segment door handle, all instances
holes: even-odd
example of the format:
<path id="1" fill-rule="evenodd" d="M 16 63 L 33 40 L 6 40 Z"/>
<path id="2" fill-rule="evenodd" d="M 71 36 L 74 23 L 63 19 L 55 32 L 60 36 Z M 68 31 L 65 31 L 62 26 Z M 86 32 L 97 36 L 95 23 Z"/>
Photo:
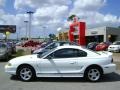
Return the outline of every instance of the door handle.
<path id="1" fill-rule="evenodd" d="M 70 64 L 76 64 L 76 62 L 70 62 Z"/>

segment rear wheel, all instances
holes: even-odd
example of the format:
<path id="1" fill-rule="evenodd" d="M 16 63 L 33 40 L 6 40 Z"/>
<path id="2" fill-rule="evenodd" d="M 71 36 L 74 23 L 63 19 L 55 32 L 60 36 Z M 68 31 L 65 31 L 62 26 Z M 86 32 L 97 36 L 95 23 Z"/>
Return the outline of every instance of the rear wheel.
<path id="1" fill-rule="evenodd" d="M 100 69 L 98 68 L 90 67 L 90 68 L 86 70 L 85 74 L 85 78 L 90 81 L 94 82 L 99 81 L 102 75 L 102 73 Z"/>
<path id="2" fill-rule="evenodd" d="M 18 69 L 18 74 L 19 78 L 23 81 L 30 81 L 34 79 L 36 75 L 35 76 L 35 72 L 33 68 L 29 66 L 23 66 Z"/>

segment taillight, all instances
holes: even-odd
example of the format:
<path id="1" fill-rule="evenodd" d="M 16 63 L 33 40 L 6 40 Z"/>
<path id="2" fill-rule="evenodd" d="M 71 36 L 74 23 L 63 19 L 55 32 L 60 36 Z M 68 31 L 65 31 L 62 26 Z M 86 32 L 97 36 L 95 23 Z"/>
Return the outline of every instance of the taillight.
<path id="1" fill-rule="evenodd" d="M 111 63 L 113 63 L 113 59 L 112 57 Z"/>

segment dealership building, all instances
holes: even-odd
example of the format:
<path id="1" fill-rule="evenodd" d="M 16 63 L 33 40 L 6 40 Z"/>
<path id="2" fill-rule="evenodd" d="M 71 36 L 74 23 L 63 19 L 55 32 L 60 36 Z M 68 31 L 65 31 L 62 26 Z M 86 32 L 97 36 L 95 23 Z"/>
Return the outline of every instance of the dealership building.
<path id="1" fill-rule="evenodd" d="M 85 34 L 87 42 L 97 41 L 98 42 L 110 42 L 108 41 L 112 42 L 120 40 L 120 29 L 118 26 L 117 28 L 113 27 L 100 27 L 96 28 L 88 29 L 86 31 L 86 34 Z"/>
<path id="2" fill-rule="evenodd" d="M 99 27 L 95 28 L 87 29 L 85 31 L 86 44 L 90 42 L 109 42 L 120 41 L 120 27 L 109 27 L 103 26 L 105 27 Z M 69 40 L 69 29 L 66 30 L 65 28 L 63 31 L 62 29 L 60 33 L 59 31 L 58 39 L 59 37 L 59 40 L 65 40 L 63 41 Z M 78 36 L 75 32 L 74 36 L 77 41 Z"/>

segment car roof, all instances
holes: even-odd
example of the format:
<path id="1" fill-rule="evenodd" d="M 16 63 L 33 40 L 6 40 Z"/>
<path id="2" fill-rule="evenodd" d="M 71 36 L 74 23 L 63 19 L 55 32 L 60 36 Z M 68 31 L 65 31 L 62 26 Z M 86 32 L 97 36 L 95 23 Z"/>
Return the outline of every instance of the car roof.
<path id="1" fill-rule="evenodd" d="M 69 48 L 82 49 L 84 48 L 81 46 L 76 46 L 70 45 L 66 45 L 64 46 L 60 46 L 56 47 L 56 49 Z"/>

